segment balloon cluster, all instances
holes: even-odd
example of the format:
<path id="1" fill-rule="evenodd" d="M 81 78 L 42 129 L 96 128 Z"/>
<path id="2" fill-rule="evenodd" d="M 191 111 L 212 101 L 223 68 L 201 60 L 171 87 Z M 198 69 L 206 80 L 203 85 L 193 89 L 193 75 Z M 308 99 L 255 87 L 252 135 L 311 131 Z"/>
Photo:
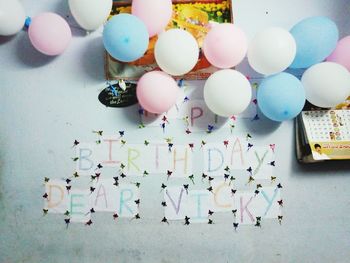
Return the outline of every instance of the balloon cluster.
<path id="1" fill-rule="evenodd" d="M 24 8 L 18 0 L 0 0 L 0 35 L 7 36 L 13 35 L 19 32 L 24 26 L 28 27 L 28 32 L 29 38 L 33 46 L 40 52 L 46 55 L 55 56 L 63 53 L 68 46 L 72 36 L 71 30 L 66 20 L 57 14 L 49 12 L 42 13 L 32 18 L 26 18 Z M 88 31 L 96 30 L 98 28 L 107 20 L 112 8 L 113 0 L 70 0 L 68 1 L 71 13 L 79 25 L 84 29 Z"/>
<path id="2" fill-rule="evenodd" d="M 229 117 L 243 112 L 251 102 L 252 92 L 249 81 L 243 74 L 232 68 L 241 63 L 246 56 L 251 67 L 264 77 L 257 91 L 258 106 L 264 115 L 275 121 L 282 121 L 294 118 L 300 113 L 306 100 L 319 107 L 333 107 L 347 98 L 350 94 L 350 36 L 344 38 L 339 41 L 339 33 L 336 24 L 327 17 L 310 17 L 296 24 L 290 31 L 276 27 L 268 28 L 260 32 L 248 43 L 245 33 L 237 26 L 231 23 L 211 24 L 200 51 L 197 40 L 187 31 L 182 29 L 165 30 L 172 17 L 172 0 L 133 0 L 131 14 L 118 14 L 107 21 L 103 33 L 103 42 L 106 50 L 114 59 L 124 62 L 132 62 L 142 57 L 148 48 L 150 37 L 157 36 L 154 51 L 156 61 L 161 71 L 147 72 L 137 83 L 137 98 L 144 109 L 153 113 L 163 113 L 172 107 L 177 99 L 179 89 L 176 82 L 172 76 L 181 76 L 191 71 L 197 63 L 201 51 L 207 60 L 218 70 L 209 77 L 204 86 L 204 100 L 211 111 L 220 116 Z M 18 0 L 0 0 L 0 35 L 14 35 L 26 25 L 30 41 L 37 50 L 47 55 L 59 55 L 68 47 L 72 35 L 69 25 L 61 16 L 53 13 L 42 13 L 31 19 L 26 19 L 24 9 Z M 112 8 L 113 0 L 68 0 L 71 12 L 78 24 L 88 31 L 95 30 L 106 22 Z M 282 72 L 289 68 L 306 70 L 300 80 L 292 74 Z"/>

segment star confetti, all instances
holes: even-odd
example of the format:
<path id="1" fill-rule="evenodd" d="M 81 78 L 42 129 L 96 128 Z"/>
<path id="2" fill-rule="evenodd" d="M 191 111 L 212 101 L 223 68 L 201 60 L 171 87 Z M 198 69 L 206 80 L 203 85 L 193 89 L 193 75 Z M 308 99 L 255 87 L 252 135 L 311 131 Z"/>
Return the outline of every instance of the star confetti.
<path id="1" fill-rule="evenodd" d="M 259 194 L 261 192 L 257 189 L 254 191 L 255 195 L 255 196 Z"/>
<path id="2" fill-rule="evenodd" d="M 229 187 L 231 184 L 235 179 L 235 177 L 231 176 L 230 178 Z"/>
<path id="3" fill-rule="evenodd" d="M 277 188 L 282 188 L 282 186 L 280 182 L 277 186 Z"/>
<path id="4" fill-rule="evenodd" d="M 257 113 L 251 121 L 256 121 L 260 119 L 259 115 Z"/>
<path id="5" fill-rule="evenodd" d="M 168 143 L 168 149 L 170 153 L 172 151 L 173 143 Z"/>
<path id="6" fill-rule="evenodd" d="M 168 181 L 173 172 L 169 170 L 167 170 L 167 179 Z"/>
<path id="7" fill-rule="evenodd" d="M 230 125 L 230 131 L 232 135 L 233 130 L 235 127 L 235 125 L 231 124 Z"/>
<path id="8" fill-rule="evenodd" d="M 187 128 L 185 132 L 187 133 L 185 134 L 191 134 L 193 132 L 189 131 L 191 130 Z"/>
<path id="9" fill-rule="evenodd" d="M 96 169 L 102 169 L 103 167 L 100 163 L 98 164 Z"/>
<path id="10" fill-rule="evenodd" d="M 137 188 L 139 188 L 141 184 L 138 182 L 135 183 L 135 184 Z"/>
<path id="11" fill-rule="evenodd" d="M 275 176 L 271 176 L 271 182 L 273 182 L 277 179 L 276 178 Z"/>
<path id="12" fill-rule="evenodd" d="M 282 200 L 278 200 L 277 202 L 279 205 L 279 206 L 283 207 L 283 200 L 281 199 Z"/>
<path id="13" fill-rule="evenodd" d="M 193 151 L 194 145 L 193 143 L 190 143 L 188 144 L 191 150 L 192 151 Z"/>
<path id="14" fill-rule="evenodd" d="M 143 173 L 143 175 L 144 177 L 148 175 L 149 173 L 145 170 Z"/>
<path id="15" fill-rule="evenodd" d="M 189 184 L 184 184 L 183 187 L 186 191 L 187 195 L 188 194 Z"/>
<path id="16" fill-rule="evenodd" d="M 224 140 L 223 143 L 227 150 L 227 147 L 229 143 L 229 141 L 228 140 Z"/>
<path id="17" fill-rule="evenodd" d="M 125 167 L 125 166 L 122 162 L 120 165 L 120 169 L 124 169 Z"/>
<path id="18" fill-rule="evenodd" d="M 165 189 L 167 187 L 163 182 L 161 186 L 161 191 Z"/>
<path id="19" fill-rule="evenodd" d="M 209 210 L 208 213 L 209 216 L 211 216 L 215 213 L 213 211 Z"/>
<path id="20" fill-rule="evenodd" d="M 134 201 L 137 206 L 141 205 L 140 204 L 140 199 L 138 199 Z"/>
<path id="21" fill-rule="evenodd" d="M 74 171 L 73 176 L 75 178 L 79 177 L 79 175 L 76 171 L 75 173 Z"/>
<path id="22" fill-rule="evenodd" d="M 256 180 L 251 176 L 248 178 L 248 184 Z"/>
<path id="23" fill-rule="evenodd" d="M 186 216 L 185 217 L 185 221 L 184 225 L 189 225 L 190 223 L 190 217 Z"/>
<path id="24" fill-rule="evenodd" d="M 125 140 L 120 140 L 122 146 L 123 146 L 127 143 L 126 142 Z"/>
<path id="25" fill-rule="evenodd" d="M 257 99 L 253 99 L 252 101 L 256 106 L 257 104 Z"/>
<path id="26" fill-rule="evenodd" d="M 247 140 L 252 138 L 252 136 L 248 133 L 247 132 L 246 138 Z"/>
<path id="27" fill-rule="evenodd" d="M 283 217 L 284 216 L 280 215 L 278 217 L 279 224 L 281 225 Z"/>
<path id="28" fill-rule="evenodd" d="M 95 141 L 97 145 L 98 144 L 101 144 L 101 140 L 100 139 Z"/>
<path id="29" fill-rule="evenodd" d="M 169 125 L 169 122 L 166 116 L 165 115 L 162 117 L 162 121 L 168 123 Z"/>
<path id="30" fill-rule="evenodd" d="M 247 145 L 247 151 L 249 151 L 253 146 L 253 144 L 249 143 Z"/>
<path id="31" fill-rule="evenodd" d="M 211 186 L 206 189 L 210 192 L 214 191 L 213 190 L 213 187 Z"/>
<path id="32" fill-rule="evenodd" d="M 116 213 L 113 214 L 113 219 L 115 220 L 120 216 Z"/>
<path id="33" fill-rule="evenodd" d="M 237 231 L 237 230 L 239 223 L 233 223 L 234 230 Z"/>
<path id="34" fill-rule="evenodd" d="M 210 184 L 213 179 L 214 181 L 214 178 L 209 176 L 208 179 L 208 180 Z"/>
<path id="35" fill-rule="evenodd" d="M 223 169 L 227 172 L 230 172 L 230 170 L 229 166 L 227 166 Z"/>
<path id="36" fill-rule="evenodd" d="M 238 191 L 236 189 L 231 189 L 231 196 L 232 196 Z"/>
<path id="37" fill-rule="evenodd" d="M 68 191 L 68 194 L 71 189 L 71 185 L 67 185 L 66 187 L 67 193 Z"/>
<path id="38" fill-rule="evenodd" d="M 90 194 L 94 192 L 96 188 L 94 187 L 90 187 Z"/>
<path id="39" fill-rule="evenodd" d="M 70 213 L 67 209 L 66 212 L 64 214 L 65 216 L 69 216 L 70 214 Z"/>
<path id="40" fill-rule="evenodd" d="M 49 182 L 50 178 L 46 177 L 45 176 L 44 181 L 45 183 Z"/>
<path id="41" fill-rule="evenodd" d="M 227 174 L 224 174 L 224 179 L 225 183 L 226 181 L 229 177 L 231 175 Z"/>
<path id="42" fill-rule="evenodd" d="M 202 174 L 202 182 L 206 177 L 207 179 L 207 174 L 203 173 Z"/>
<path id="43" fill-rule="evenodd" d="M 121 137 L 123 137 L 125 133 L 124 131 L 119 131 L 120 138 Z"/>
<path id="44" fill-rule="evenodd" d="M 236 217 L 237 209 L 231 210 L 232 214 L 233 212 L 234 217 Z"/>
<path id="45" fill-rule="evenodd" d="M 166 126 L 164 122 L 163 124 L 162 122 L 161 127 L 163 131 L 164 133 L 165 131 L 165 126 Z"/>
<path id="46" fill-rule="evenodd" d="M 275 150 L 275 144 L 269 144 L 270 149 L 274 152 Z"/>
<path id="47" fill-rule="evenodd" d="M 251 176 L 252 174 L 252 167 L 250 167 L 247 169 L 245 170 L 250 173 Z"/>
<path id="48" fill-rule="evenodd" d="M 189 98 L 186 96 L 185 96 L 183 101 L 184 103 L 189 101 Z"/>
<path id="49" fill-rule="evenodd" d="M 100 136 L 104 135 L 103 134 L 103 131 L 99 130 L 101 131 L 93 131 L 93 133 L 95 133 L 99 135 Z"/>
<path id="50" fill-rule="evenodd" d="M 150 145 L 149 144 L 149 143 L 146 139 L 144 142 L 145 147 L 146 146 Z"/>
<path id="51" fill-rule="evenodd" d="M 47 215 L 48 211 L 48 209 L 43 209 L 43 214 L 44 216 Z"/>
<path id="52" fill-rule="evenodd" d="M 72 181 L 68 178 L 65 180 L 67 184 L 68 184 Z"/>
<path id="53" fill-rule="evenodd" d="M 201 143 L 201 149 L 206 143 L 206 142 L 202 140 Z"/>
<path id="54" fill-rule="evenodd" d="M 126 176 L 126 174 L 125 173 L 121 173 L 120 176 L 121 178 L 125 178 Z"/>
<path id="55" fill-rule="evenodd" d="M 207 128 L 207 133 L 211 133 L 214 129 L 214 126 L 212 125 L 208 125 Z"/>
<path id="56" fill-rule="evenodd" d="M 68 226 L 70 223 L 70 218 L 68 218 L 64 219 L 64 220 L 66 224 L 67 229 L 68 227 Z"/>
<path id="57" fill-rule="evenodd" d="M 169 224 L 169 223 L 166 217 L 162 217 L 164 218 L 160 221 L 163 223 L 165 223 Z"/>
<path id="58" fill-rule="evenodd" d="M 76 140 L 74 140 L 73 145 L 74 148 L 76 146 L 79 145 L 80 142 Z"/>
<path id="59" fill-rule="evenodd" d="M 274 166 L 275 166 L 275 161 L 271 161 L 269 164 L 269 165 Z"/>
<path id="60" fill-rule="evenodd" d="M 165 201 L 164 201 L 160 203 L 162 204 L 161 205 L 164 207 L 168 206 L 167 205 Z"/>
<path id="61" fill-rule="evenodd" d="M 194 175 L 192 173 L 189 177 L 189 178 L 193 184 L 195 184 L 194 181 Z"/>
<path id="62" fill-rule="evenodd" d="M 208 219 L 208 224 L 214 224 L 212 219 Z"/>
<path id="63" fill-rule="evenodd" d="M 92 220 L 91 219 L 89 220 L 85 223 L 85 225 L 89 226 L 93 224 Z"/>
<path id="64" fill-rule="evenodd" d="M 79 160 L 79 157 L 75 157 L 71 159 L 74 161 L 75 162 Z"/>

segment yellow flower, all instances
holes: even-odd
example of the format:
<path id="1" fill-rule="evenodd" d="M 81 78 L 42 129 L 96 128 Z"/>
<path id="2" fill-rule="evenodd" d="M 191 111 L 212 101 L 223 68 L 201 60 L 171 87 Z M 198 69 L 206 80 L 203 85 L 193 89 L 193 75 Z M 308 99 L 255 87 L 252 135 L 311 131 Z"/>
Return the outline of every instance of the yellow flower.
<path id="1" fill-rule="evenodd" d="M 217 11 L 217 13 L 216 13 L 218 17 L 221 17 L 222 16 L 222 12 L 221 11 Z"/>

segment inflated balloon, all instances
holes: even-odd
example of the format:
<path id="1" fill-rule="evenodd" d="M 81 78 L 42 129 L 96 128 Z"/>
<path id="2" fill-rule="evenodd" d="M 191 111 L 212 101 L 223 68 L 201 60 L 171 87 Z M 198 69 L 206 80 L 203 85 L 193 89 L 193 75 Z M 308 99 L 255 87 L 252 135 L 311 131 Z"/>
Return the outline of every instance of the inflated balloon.
<path id="1" fill-rule="evenodd" d="M 68 0 L 70 10 L 73 16 L 79 25 L 86 30 L 90 31 L 95 30 L 101 26 L 107 19 L 109 15 L 112 8 L 113 0 Z"/>
<path id="2" fill-rule="evenodd" d="M 235 25 L 228 23 L 224 23 L 215 25 L 208 33 L 205 38 L 203 44 L 203 51 L 205 56 L 210 63 L 214 66 L 220 68 L 230 68 L 239 64 L 244 58 L 246 54 L 247 50 L 247 41 L 245 33 L 241 29 Z"/>
<path id="3" fill-rule="evenodd" d="M 132 0 L 132 14 L 140 18 L 145 24 L 147 28 L 150 37 L 151 37 L 160 33 L 163 31 L 170 21 L 172 14 L 172 0 Z"/>
<path id="4" fill-rule="evenodd" d="M 292 35 L 286 30 L 282 28 L 275 27 L 271 27 L 264 30 L 259 33 L 254 37 L 249 46 L 247 55 L 249 63 L 252 68 L 259 73 L 266 75 L 270 75 L 278 73 L 283 71 L 290 66 L 294 59 L 296 54 L 296 44 L 294 39 Z"/>
<path id="5" fill-rule="evenodd" d="M 329 56 L 336 47 L 339 38 L 339 34 L 337 26 L 333 21 L 326 17 L 312 17 L 303 20 L 295 25 L 290 31 L 295 39 L 297 46 L 297 51 L 295 59 L 290 67 L 293 68 L 307 68 L 313 65 L 323 61 Z"/>
<path id="6" fill-rule="evenodd" d="M 232 115 L 239 114 L 245 110 L 248 106 L 251 101 L 252 95 L 252 91 L 251 86 L 249 82 L 245 76 L 239 72 L 235 70 L 229 69 L 223 69 L 225 70 L 220 70 L 214 73 L 209 77 L 205 83 L 204 88 L 204 99 L 206 104 L 211 111 L 220 116 L 227 117 L 231 117 Z"/>
<path id="7" fill-rule="evenodd" d="M 128 14 L 121 14 L 114 16 L 109 20 L 104 28 L 103 35 L 103 40 L 104 46 L 107 51 L 111 56 L 120 61 L 125 62 L 131 62 L 136 60 L 142 57 L 146 51 L 148 47 L 149 41 L 149 37 L 146 26 L 140 19 L 135 16 Z"/>
<path id="8" fill-rule="evenodd" d="M 29 37 L 32 44 L 37 50 L 44 54 L 53 56 L 61 54 L 68 46 L 70 42 L 72 34 L 69 26 L 67 22 L 60 16 L 54 13 L 47 12 L 40 14 L 33 18 L 30 24 L 28 31 Z"/>
<path id="9" fill-rule="evenodd" d="M 305 92 L 304 88 L 299 79 L 292 75 L 288 73 L 283 72 L 278 74 L 267 77 L 262 81 L 257 90 L 257 99 L 258 105 L 262 113 L 268 118 L 272 120 L 280 122 L 294 118 L 300 113 L 304 106 L 305 102 Z"/>
<path id="10" fill-rule="evenodd" d="M 176 82 L 172 77 L 165 73 L 161 71 L 152 71 L 145 74 L 140 78 L 138 82 L 136 91 L 138 100 L 143 109 L 147 110 L 148 112 L 155 113 L 159 114 L 168 111 L 176 102 L 177 98 L 179 94 L 179 88 Z"/>
<path id="11" fill-rule="evenodd" d="M 25 12 L 23 7 L 21 3 L 17 0 L 0 0 L 0 35 L 5 36 L 13 35 L 17 33 L 23 28 L 25 21 Z"/>
<path id="12" fill-rule="evenodd" d="M 350 36 L 347 36 L 339 41 L 337 45 L 335 50 L 332 53 L 327 59 L 327 61 L 337 63 L 345 67 L 349 72 L 350 70 Z"/>
<path id="13" fill-rule="evenodd" d="M 198 60 L 199 54 L 199 48 L 197 42 L 193 36 L 188 32 L 184 30 L 180 29 L 171 29 L 159 35 L 158 39 L 155 45 L 155 58 L 158 65 L 162 70 L 171 75 L 178 76 L 185 74 L 192 70 L 196 64 Z"/>
<path id="14" fill-rule="evenodd" d="M 303 75 L 301 80 L 305 88 L 306 94 L 306 98 L 308 101 L 316 106 L 328 108 L 333 107 L 340 103 L 344 102 L 350 94 L 350 74 L 345 67 L 336 63 L 330 62 L 324 62 L 315 65 L 305 71 Z"/>

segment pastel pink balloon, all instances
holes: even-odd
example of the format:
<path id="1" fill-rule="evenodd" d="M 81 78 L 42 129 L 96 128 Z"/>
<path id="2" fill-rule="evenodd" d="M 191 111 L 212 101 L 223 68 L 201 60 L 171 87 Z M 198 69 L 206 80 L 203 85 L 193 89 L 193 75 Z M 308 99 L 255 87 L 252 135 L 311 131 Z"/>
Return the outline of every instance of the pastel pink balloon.
<path id="1" fill-rule="evenodd" d="M 239 64 L 244 58 L 247 52 L 247 39 L 245 34 L 240 28 L 235 25 L 228 23 L 224 23 L 213 26 L 206 36 L 203 43 L 203 51 L 205 56 L 210 63 L 214 66 L 220 68 L 230 68 L 235 66 Z"/>
<path id="2" fill-rule="evenodd" d="M 139 80 L 137 84 L 137 88 L 136 92 L 139 103 L 146 111 L 159 114 L 168 111 L 175 103 L 177 99 L 179 92 L 179 88 L 176 82 L 172 77 L 165 73 L 161 71 L 152 71 L 143 75 Z"/>
<path id="3" fill-rule="evenodd" d="M 32 44 L 37 50 L 44 54 L 52 56 L 58 55 L 62 53 L 68 46 L 72 36 L 71 30 L 67 22 L 60 16 L 54 13 L 43 13 L 33 18 L 28 30 L 29 37 Z"/>
<path id="4" fill-rule="evenodd" d="M 145 24 L 149 33 L 150 37 L 158 34 L 164 30 L 169 22 L 172 16 L 172 0 L 132 0 L 132 14 L 136 16 L 142 20 Z"/>
<path id="5" fill-rule="evenodd" d="M 326 60 L 328 61 L 337 63 L 345 67 L 349 72 L 350 70 L 350 36 L 347 36 L 340 40 L 337 45 L 335 50 L 332 53 Z"/>

